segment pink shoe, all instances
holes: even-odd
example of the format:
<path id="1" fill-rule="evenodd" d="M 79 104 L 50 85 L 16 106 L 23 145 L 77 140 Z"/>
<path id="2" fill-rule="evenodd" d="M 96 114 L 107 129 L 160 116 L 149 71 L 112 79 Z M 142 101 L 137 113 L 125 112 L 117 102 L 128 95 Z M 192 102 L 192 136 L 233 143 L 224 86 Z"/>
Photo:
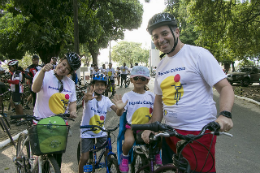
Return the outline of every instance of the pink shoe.
<path id="1" fill-rule="evenodd" d="M 129 169 L 128 162 L 128 157 L 130 156 L 123 156 L 123 155 L 122 153 L 120 157 L 121 161 L 119 167 L 119 168 L 121 172 L 122 173 L 128 173 Z"/>
<path id="2" fill-rule="evenodd" d="M 162 165 L 162 161 L 160 155 L 161 154 L 156 154 L 155 157 L 155 164 L 160 165 Z"/>

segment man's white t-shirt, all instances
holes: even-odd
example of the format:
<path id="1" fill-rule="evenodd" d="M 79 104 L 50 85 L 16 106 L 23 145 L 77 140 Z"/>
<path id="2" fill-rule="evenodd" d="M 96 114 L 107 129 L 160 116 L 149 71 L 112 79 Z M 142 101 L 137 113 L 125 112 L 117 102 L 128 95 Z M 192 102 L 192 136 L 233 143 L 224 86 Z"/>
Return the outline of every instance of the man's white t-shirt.
<path id="1" fill-rule="evenodd" d="M 101 71 L 99 69 L 98 71 L 94 70 L 93 71 L 92 75 L 99 74 L 101 74 Z"/>
<path id="2" fill-rule="evenodd" d="M 63 84 L 63 91 L 59 94 L 60 83 L 56 76 L 54 74 L 54 70 L 50 70 L 52 71 L 45 72 L 45 74 L 40 92 L 37 93 L 36 102 L 34 109 L 34 116 L 37 117 L 42 118 L 46 118 L 56 114 L 61 114 L 65 113 L 66 110 L 69 105 L 69 103 L 77 101 L 76 96 L 75 83 L 69 77 L 65 76 L 64 76 L 62 80 L 61 80 Z M 35 75 L 33 80 L 35 80 L 38 75 L 39 75 L 40 71 L 38 71 Z"/>
<path id="3" fill-rule="evenodd" d="M 128 74 L 128 67 L 126 66 L 122 66 L 121 68 L 120 66 L 121 74 Z"/>
<path id="4" fill-rule="evenodd" d="M 102 74 L 106 74 L 107 69 L 103 69 L 101 66 L 100 70 Z"/>
<path id="5" fill-rule="evenodd" d="M 98 101 L 94 98 L 93 100 L 89 100 L 84 106 L 82 120 L 81 122 L 81 126 L 88 125 L 97 125 L 105 129 L 104 125 L 106 118 L 107 112 L 111 110 L 111 106 L 114 105 L 108 97 L 102 96 L 102 100 Z M 88 129 L 81 129 L 81 132 L 80 137 L 83 138 L 95 138 L 107 136 L 107 133 L 100 130 L 93 131 L 89 131 L 82 134 L 82 132 Z"/>
<path id="6" fill-rule="evenodd" d="M 125 103 L 128 99 L 128 102 L 126 106 L 125 107 L 125 111 L 127 111 L 126 119 L 128 124 L 143 124 L 148 123 L 152 115 L 153 109 L 154 98 L 155 98 L 154 94 L 148 91 L 147 91 L 143 94 L 136 93 L 132 91 L 129 92 L 124 94 L 122 98 L 122 101 Z"/>
<path id="7" fill-rule="evenodd" d="M 158 64 L 156 77 L 154 85 L 154 93 L 158 95 L 162 95 L 163 107 L 164 112 L 163 112 L 166 123 L 177 129 L 192 131 L 196 131 L 201 130 L 202 127 L 208 123 L 216 119 L 217 112 L 214 100 L 213 99 L 213 94 L 212 87 L 218 82 L 226 77 L 214 56 L 207 50 L 201 47 L 198 47 L 185 44 L 179 52 L 171 58 L 167 56 Z"/>
<path id="8" fill-rule="evenodd" d="M 107 72 L 106 70 L 107 74 L 107 76 L 110 77 L 110 80 L 114 80 L 115 72 L 114 68 L 109 69 L 111 68 L 107 68 Z"/>
<path id="9" fill-rule="evenodd" d="M 90 75 L 92 75 L 94 70 L 94 68 L 92 67 L 90 67 Z"/>

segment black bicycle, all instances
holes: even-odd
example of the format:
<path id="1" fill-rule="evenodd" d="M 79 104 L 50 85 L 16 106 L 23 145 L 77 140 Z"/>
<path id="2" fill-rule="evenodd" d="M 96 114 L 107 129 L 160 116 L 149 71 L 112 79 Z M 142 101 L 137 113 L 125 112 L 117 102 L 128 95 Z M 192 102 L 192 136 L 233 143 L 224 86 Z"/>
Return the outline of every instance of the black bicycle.
<path id="1" fill-rule="evenodd" d="M 7 119 L 7 115 L 8 114 L 4 113 L 4 102 L 3 104 L 4 97 L 10 93 L 10 91 L 6 91 L 6 92 L 0 95 L 0 96 L 2 100 L 2 107 L 0 115 L 0 125 L 2 129 L 5 133 L 7 133 L 8 136 L 13 145 L 15 146 L 15 143 L 11 135 L 10 131 L 11 127 Z"/>
<path id="2" fill-rule="evenodd" d="M 168 171 L 178 173 L 192 173 L 189 162 L 186 158 L 182 156 L 182 152 L 185 147 L 189 144 L 205 135 L 209 134 L 218 135 L 226 135 L 232 137 L 232 135 L 228 133 L 224 132 L 219 132 L 220 127 L 218 123 L 214 122 L 211 122 L 204 126 L 201 131 L 198 135 L 181 135 L 174 129 L 171 126 L 157 122 L 149 124 L 132 124 L 131 127 L 133 131 L 140 130 L 150 130 L 156 132 L 162 132 L 155 135 L 151 134 L 149 138 L 150 140 L 149 144 L 145 144 L 141 137 L 141 133 L 137 133 L 136 138 L 136 143 L 142 144 L 146 145 L 148 149 L 140 150 L 134 152 L 134 157 L 135 159 L 131 168 L 134 168 L 133 172 L 139 173 L 140 172 L 155 173 L 164 172 Z M 160 141 L 161 136 L 164 137 L 176 136 L 177 138 L 181 139 L 177 144 L 177 149 L 176 154 L 173 155 L 173 159 L 174 163 L 165 165 L 158 168 L 154 170 L 154 157 L 156 153 L 154 149 L 158 142 L 158 137 Z M 145 152 L 148 152 L 148 161 L 145 157 Z M 211 131 L 210 133 L 206 133 L 207 129 Z"/>

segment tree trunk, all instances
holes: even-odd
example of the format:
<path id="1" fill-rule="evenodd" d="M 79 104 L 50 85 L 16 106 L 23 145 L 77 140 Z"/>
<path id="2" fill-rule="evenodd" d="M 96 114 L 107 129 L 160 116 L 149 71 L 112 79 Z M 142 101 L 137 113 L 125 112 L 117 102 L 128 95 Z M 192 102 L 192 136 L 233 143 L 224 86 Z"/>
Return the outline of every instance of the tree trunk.
<path id="1" fill-rule="evenodd" d="M 98 59 L 97 59 L 99 52 L 90 51 L 90 52 L 92 56 L 93 64 L 99 65 L 98 64 Z"/>

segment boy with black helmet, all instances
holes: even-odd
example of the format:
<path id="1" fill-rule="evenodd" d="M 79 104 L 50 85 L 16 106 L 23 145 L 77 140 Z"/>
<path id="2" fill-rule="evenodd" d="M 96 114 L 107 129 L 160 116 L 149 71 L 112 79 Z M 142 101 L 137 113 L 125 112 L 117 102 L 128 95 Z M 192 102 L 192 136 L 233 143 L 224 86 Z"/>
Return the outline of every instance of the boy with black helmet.
<path id="1" fill-rule="evenodd" d="M 161 121 L 164 116 L 167 124 L 176 129 L 180 134 L 197 134 L 202 127 L 213 120 L 219 123 L 221 131 L 228 131 L 234 126 L 231 117 L 231 112 L 234 101 L 234 95 L 232 87 L 228 82 L 225 75 L 213 55 L 207 50 L 203 48 L 182 43 L 180 39 L 180 31 L 174 16 L 168 13 L 160 13 L 153 16 L 149 21 L 147 31 L 152 35 L 152 39 L 156 47 L 167 56 L 161 60 L 157 68 L 157 72 L 154 85 L 155 98 L 154 105 L 154 113 L 150 122 Z M 186 147 L 182 153 L 189 162 L 192 170 L 199 172 L 215 172 L 215 149 L 216 137 L 214 136 L 206 135 L 197 141 L 207 147 L 206 149 L 197 143 L 192 143 L 190 147 Z M 213 97 L 213 86 L 220 93 L 220 113 L 217 118 L 217 111 Z M 173 151 L 176 151 L 176 144 L 179 139 L 175 137 L 171 137 L 165 139 Z M 150 131 L 143 131 L 143 138 L 148 144 Z M 194 155 L 199 156 L 195 160 Z M 208 154 L 214 157 L 207 157 Z M 209 154 L 208 148 L 211 149 Z"/>
<path id="2" fill-rule="evenodd" d="M 84 96 L 84 106 L 82 119 L 81 124 L 81 126 L 88 125 L 97 125 L 104 128 L 104 124 L 106 119 L 107 112 L 112 109 L 115 113 L 117 111 L 116 106 L 112 103 L 108 97 L 103 96 L 103 94 L 106 88 L 107 84 L 107 79 L 105 75 L 101 74 L 94 74 L 92 79 L 92 83 L 90 87 L 88 88 L 87 92 Z M 79 173 L 83 173 L 83 167 L 87 162 L 89 158 L 89 150 L 93 147 L 95 140 L 96 137 L 97 139 L 97 147 L 104 143 L 105 142 L 107 138 L 107 134 L 105 132 L 99 131 L 94 131 L 96 132 L 89 131 L 85 133 L 81 133 L 85 131 L 85 129 L 81 129 L 80 137 L 81 139 L 81 155 L 79 163 Z"/>
<path id="3" fill-rule="evenodd" d="M 66 54 L 64 58 L 61 59 L 59 63 L 53 71 L 53 65 L 50 63 L 46 64 L 40 71 L 38 71 L 33 80 L 32 89 L 33 92 L 37 93 L 36 102 L 34 109 L 34 116 L 41 118 L 46 118 L 58 114 L 64 114 L 68 107 L 68 109 L 70 114 L 70 118 L 77 118 L 76 99 L 77 101 L 76 94 L 75 84 L 70 78 L 66 76 L 79 68 L 81 64 L 81 60 L 79 56 L 75 53 L 71 52 Z M 62 154 L 54 154 L 55 158 L 61 168 Z"/>

